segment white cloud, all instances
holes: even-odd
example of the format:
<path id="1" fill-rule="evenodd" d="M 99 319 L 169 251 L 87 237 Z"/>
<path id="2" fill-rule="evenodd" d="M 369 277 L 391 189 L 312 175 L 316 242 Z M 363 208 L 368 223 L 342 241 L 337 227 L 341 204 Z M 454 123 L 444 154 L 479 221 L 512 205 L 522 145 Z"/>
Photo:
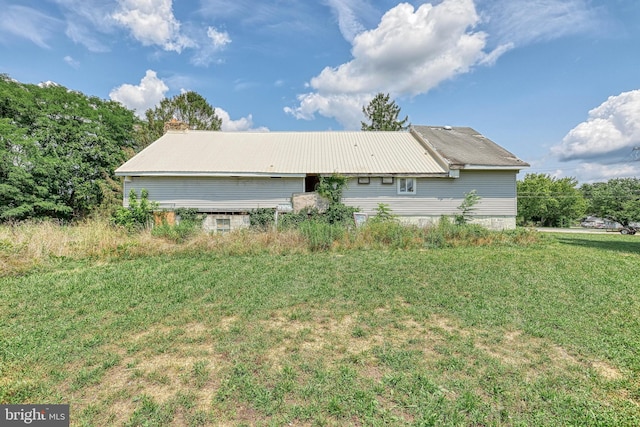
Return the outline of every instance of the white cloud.
<path id="1" fill-rule="evenodd" d="M 327 3 L 332 9 L 337 18 L 340 31 L 343 36 L 347 41 L 352 42 L 357 35 L 365 30 L 365 28 L 356 15 L 355 11 L 361 12 L 367 5 L 361 0 L 327 0 Z"/>
<path id="2" fill-rule="evenodd" d="M 73 68 L 79 68 L 80 64 L 79 62 L 72 57 L 68 55 L 63 58 L 63 59 L 67 64 Z"/>
<path id="3" fill-rule="evenodd" d="M 119 0 L 119 10 L 112 15 L 113 19 L 130 30 L 133 36 L 145 46 L 154 45 L 160 46 L 167 51 L 174 51 L 179 53 L 185 48 L 194 47 L 195 43 L 189 38 L 182 34 L 180 30 L 181 23 L 175 18 L 172 8 L 172 0 Z"/>
<path id="4" fill-rule="evenodd" d="M 67 27 L 65 31 L 66 35 L 73 41 L 83 45 L 89 50 L 93 52 L 104 52 L 109 51 L 109 47 L 101 39 L 103 35 L 113 32 L 116 23 L 111 16 L 115 9 L 115 2 L 108 0 L 54 0 L 60 6 L 65 18 Z"/>
<path id="5" fill-rule="evenodd" d="M 0 14 L 0 33 L 6 33 L 26 39 L 43 48 L 49 48 L 47 41 L 56 30 L 61 23 L 59 20 L 50 17 L 34 9 L 28 7 L 15 5 L 3 6 L 2 14 Z M 0 40 L 5 39 L 3 35 Z"/>
<path id="6" fill-rule="evenodd" d="M 362 113 L 362 107 L 368 103 L 373 97 L 369 94 L 339 94 L 325 95 L 318 93 L 310 93 L 306 94 L 298 95 L 299 106 L 293 108 L 285 107 L 284 111 L 298 119 L 308 120 L 312 120 L 316 113 L 326 117 L 333 117 L 347 129 L 360 129 L 362 120 L 364 120 Z"/>
<path id="7" fill-rule="evenodd" d="M 444 81 L 471 70 L 474 66 L 493 63 L 508 47 L 501 46 L 493 52 L 485 53 L 486 33 L 472 30 L 480 21 L 472 0 L 445 0 L 438 5 L 424 4 L 416 9 L 408 3 L 402 3 L 386 12 L 376 28 L 360 33 L 354 38 L 352 50 L 353 60 L 334 68 L 327 67 L 308 83 L 314 92 L 298 95 L 299 107 L 284 109 L 296 118 L 312 119 L 315 113 L 334 118 L 347 128 L 359 128 L 362 119 L 361 108 L 378 92 L 390 93 L 393 97 L 405 95 L 413 96 L 427 92 Z"/>
<path id="8" fill-rule="evenodd" d="M 486 17 L 490 31 L 503 43 L 513 43 L 519 46 L 533 42 L 550 40 L 559 38 L 569 35 L 595 31 L 602 27 L 603 13 L 597 9 L 591 8 L 587 0 L 477 0 L 480 7 L 486 5 Z"/>
<path id="9" fill-rule="evenodd" d="M 588 112 L 588 119 L 571 130 L 563 139 L 562 143 L 552 148 L 551 152 L 563 161 L 583 159 L 589 159 L 598 163 L 605 163 L 613 160 L 624 161 L 632 152 L 634 147 L 640 146 L 640 89 L 609 97 L 604 103 Z"/>
<path id="10" fill-rule="evenodd" d="M 231 39 L 228 33 L 219 31 L 214 27 L 208 27 L 207 32 L 207 36 L 212 40 L 214 49 L 220 49 L 224 48 L 227 44 L 231 43 Z"/>
<path id="11" fill-rule="evenodd" d="M 147 70 L 146 74 L 141 80 L 139 85 L 124 84 L 112 90 L 109 95 L 110 99 L 120 102 L 128 108 L 134 110 L 137 116 L 142 118 L 147 109 L 155 107 L 164 97 L 169 88 L 162 80 L 158 78 L 155 71 L 151 70 Z"/>
<path id="12" fill-rule="evenodd" d="M 586 162 L 582 162 L 575 167 L 559 174 L 558 177 L 563 177 L 568 176 L 575 177 L 581 183 L 590 183 L 607 181 L 611 179 L 634 177 L 640 175 L 640 163 L 636 162 L 630 162 L 619 164 L 605 164 Z"/>
<path id="13" fill-rule="evenodd" d="M 222 119 L 222 123 L 221 128 L 222 131 L 268 131 L 268 128 L 264 127 L 253 128 L 253 119 L 251 113 L 246 117 L 241 118 L 236 120 L 232 120 L 228 112 L 223 109 L 216 107 L 215 112 L 218 117 Z"/>
<path id="14" fill-rule="evenodd" d="M 216 59 L 215 54 L 225 48 L 232 41 L 229 35 L 226 31 L 219 31 L 214 27 L 207 27 L 206 35 L 206 39 L 202 41 L 200 48 L 193 56 L 191 59 L 191 63 L 198 66 L 208 66 L 212 61 L 221 62 L 221 59 Z"/>

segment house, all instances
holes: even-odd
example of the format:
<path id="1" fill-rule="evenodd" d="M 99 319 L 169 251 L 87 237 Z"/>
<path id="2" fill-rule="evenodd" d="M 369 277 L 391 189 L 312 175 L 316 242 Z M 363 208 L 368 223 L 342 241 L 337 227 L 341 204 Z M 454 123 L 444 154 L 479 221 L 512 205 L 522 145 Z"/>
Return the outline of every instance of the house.
<path id="1" fill-rule="evenodd" d="M 514 229 L 517 208 L 516 179 L 517 172 L 529 165 L 471 128 L 463 127 L 412 126 L 409 131 L 395 132 L 330 131 L 322 132 L 238 132 L 170 130 L 115 171 L 116 175 L 124 177 L 124 205 L 128 206 L 128 195 L 132 189 L 139 193 L 144 188 L 149 192 L 149 199 L 159 203 L 160 208 L 171 210 L 182 207 L 195 208 L 208 215 L 205 224 L 208 228 L 223 230 L 248 225 L 248 212 L 257 208 L 273 208 L 290 204 L 293 195 L 312 192 L 321 177 L 337 173 L 349 178 L 347 189 L 343 193 L 343 203 L 357 207 L 366 214 L 374 215 L 379 204 L 385 204 L 403 221 L 423 225 L 435 222 L 443 215 L 452 216 L 459 213 L 458 208 L 466 195 L 474 189 L 481 198 L 476 206 L 473 221 L 492 229 Z"/>

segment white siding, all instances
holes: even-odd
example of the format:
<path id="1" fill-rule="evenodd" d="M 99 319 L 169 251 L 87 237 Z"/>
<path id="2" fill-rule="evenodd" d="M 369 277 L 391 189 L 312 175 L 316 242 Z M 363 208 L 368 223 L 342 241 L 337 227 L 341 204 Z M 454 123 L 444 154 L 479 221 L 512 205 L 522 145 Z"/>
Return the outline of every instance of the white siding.
<path id="1" fill-rule="evenodd" d="M 459 178 L 418 178 L 415 195 L 397 195 L 397 177 L 392 185 L 383 185 L 379 177 L 372 177 L 369 184 L 358 184 L 356 179 L 350 180 L 347 189 L 343 195 L 343 202 L 348 205 L 358 207 L 364 212 L 372 215 L 380 203 L 388 204 L 395 215 L 406 217 L 417 216 L 430 216 L 453 215 L 461 213 L 457 208 L 462 202 L 466 193 L 475 190 L 481 198 L 474 211 L 474 215 L 485 216 L 515 217 L 517 209 L 516 202 L 516 171 L 466 171 L 462 170 Z"/>
<path id="2" fill-rule="evenodd" d="M 132 177 L 130 181 L 125 180 L 124 191 L 124 205 L 128 207 L 128 195 L 133 188 L 139 196 L 142 189 L 146 189 L 149 193 L 149 200 L 159 203 L 161 209 L 174 209 L 182 207 L 196 208 L 202 212 L 230 212 L 247 211 L 257 208 L 273 208 L 280 204 L 289 203 L 292 193 L 304 191 L 304 178 L 279 178 L 185 177 Z"/>

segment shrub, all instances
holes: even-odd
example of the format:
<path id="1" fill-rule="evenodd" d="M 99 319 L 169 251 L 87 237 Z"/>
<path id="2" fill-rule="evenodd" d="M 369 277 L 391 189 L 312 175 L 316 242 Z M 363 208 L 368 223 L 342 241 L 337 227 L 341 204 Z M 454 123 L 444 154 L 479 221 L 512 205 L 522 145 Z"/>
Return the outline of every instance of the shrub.
<path id="1" fill-rule="evenodd" d="M 455 220 L 456 224 L 461 225 L 467 224 L 471 220 L 473 211 L 475 210 L 475 205 L 480 201 L 481 197 L 477 194 L 476 190 L 472 190 L 466 193 L 463 201 L 457 208 L 461 213 L 455 216 Z"/>
<path id="2" fill-rule="evenodd" d="M 131 231 L 135 229 L 141 229 L 149 227 L 152 223 L 153 211 L 157 209 L 158 203 L 148 201 L 148 192 L 146 189 L 142 189 L 139 201 L 135 190 L 131 189 L 129 196 L 129 207 L 120 206 L 115 212 L 112 217 L 112 223 L 116 225 L 122 226 Z"/>
<path id="3" fill-rule="evenodd" d="M 393 214 L 389 204 L 379 203 L 376 209 L 376 215 L 369 220 L 376 222 L 388 222 L 397 220 L 396 216 Z"/>
<path id="4" fill-rule="evenodd" d="M 271 208 L 258 208 L 249 212 L 250 226 L 264 230 L 265 230 L 274 225 L 275 209 Z"/>
<path id="5" fill-rule="evenodd" d="M 161 237 L 179 243 L 183 242 L 197 233 L 197 232 L 202 230 L 202 222 L 204 219 L 204 215 L 200 214 L 196 208 L 179 208 L 174 211 L 180 221 L 173 225 L 167 223 L 164 215 L 162 218 L 162 223 L 154 227 L 151 232 L 154 237 Z"/>

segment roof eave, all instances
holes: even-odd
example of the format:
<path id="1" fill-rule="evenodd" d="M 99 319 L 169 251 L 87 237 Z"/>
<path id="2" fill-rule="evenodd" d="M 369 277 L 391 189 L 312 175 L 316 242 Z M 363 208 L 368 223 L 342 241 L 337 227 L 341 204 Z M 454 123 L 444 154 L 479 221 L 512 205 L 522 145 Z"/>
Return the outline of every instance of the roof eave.
<path id="1" fill-rule="evenodd" d="M 473 170 L 513 170 L 518 171 L 522 169 L 528 168 L 529 166 L 528 164 L 522 165 L 480 165 L 466 164 L 464 165 L 458 165 L 452 166 L 452 169 Z"/>
<path id="2" fill-rule="evenodd" d="M 175 171 L 115 171 L 115 176 L 148 176 L 171 177 L 293 177 L 291 178 L 305 177 L 305 174 L 295 173 L 284 173 L 268 172 L 264 173 L 256 172 L 197 172 Z"/>

